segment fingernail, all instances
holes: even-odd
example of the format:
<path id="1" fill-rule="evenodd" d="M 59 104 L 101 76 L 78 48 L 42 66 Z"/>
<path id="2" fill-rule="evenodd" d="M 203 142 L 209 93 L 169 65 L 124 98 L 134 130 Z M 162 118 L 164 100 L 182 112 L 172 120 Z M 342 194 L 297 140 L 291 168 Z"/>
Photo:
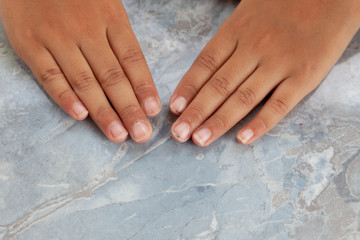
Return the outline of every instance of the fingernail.
<path id="1" fill-rule="evenodd" d="M 124 127 L 122 126 L 120 122 L 114 122 L 110 124 L 110 132 L 114 140 L 125 140 L 126 136 L 127 138 L 128 133 Z"/>
<path id="2" fill-rule="evenodd" d="M 140 141 L 148 137 L 150 133 L 150 129 L 149 129 L 148 125 L 141 121 L 135 123 L 133 127 L 133 137 L 135 141 Z"/>
<path id="3" fill-rule="evenodd" d="M 82 119 L 86 117 L 88 114 L 88 112 L 84 105 L 80 102 L 77 102 L 73 104 L 73 112 L 74 112 L 78 119 Z"/>
<path id="4" fill-rule="evenodd" d="M 174 128 L 173 133 L 176 138 L 181 141 L 184 142 L 189 138 L 190 131 L 190 127 L 187 123 L 183 122 L 179 124 Z"/>
<path id="5" fill-rule="evenodd" d="M 199 142 L 200 145 L 204 145 L 210 138 L 211 136 L 211 132 L 208 128 L 204 128 L 200 130 L 195 133 L 194 134 L 193 136 L 197 142 Z"/>
<path id="6" fill-rule="evenodd" d="M 172 111 L 175 113 L 181 114 L 183 112 L 187 105 L 187 103 L 186 99 L 182 97 L 179 97 L 177 98 L 172 102 L 171 107 Z"/>
<path id="7" fill-rule="evenodd" d="M 245 144 L 254 136 L 254 132 L 250 129 L 246 129 L 242 131 L 241 131 L 238 136 L 238 138 L 241 142 Z"/>
<path id="8" fill-rule="evenodd" d="M 160 107 L 158 101 L 156 101 L 156 99 L 152 97 L 148 97 L 144 102 L 144 109 L 147 115 L 152 116 L 153 116 L 157 115 L 160 111 Z"/>

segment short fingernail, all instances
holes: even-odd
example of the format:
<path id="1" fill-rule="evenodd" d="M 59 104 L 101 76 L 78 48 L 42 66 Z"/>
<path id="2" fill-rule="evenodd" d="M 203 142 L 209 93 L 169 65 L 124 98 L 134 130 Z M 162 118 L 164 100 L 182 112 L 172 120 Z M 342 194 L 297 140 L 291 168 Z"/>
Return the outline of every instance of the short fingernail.
<path id="1" fill-rule="evenodd" d="M 140 121 L 136 123 L 135 123 L 133 127 L 133 137 L 135 141 L 139 141 L 143 140 L 148 137 L 150 133 L 150 129 L 149 129 L 148 125 L 141 121 Z"/>
<path id="2" fill-rule="evenodd" d="M 250 129 L 246 129 L 244 130 L 243 130 L 239 133 L 238 138 L 241 142 L 245 144 L 249 142 L 252 137 L 254 136 L 254 132 Z"/>
<path id="3" fill-rule="evenodd" d="M 170 107 L 171 107 L 171 109 L 174 113 L 178 113 L 178 114 L 182 113 L 185 109 L 187 105 L 187 103 L 186 99 L 182 97 L 179 97 L 175 99 L 172 103 Z"/>
<path id="4" fill-rule="evenodd" d="M 185 142 L 189 137 L 190 131 L 190 127 L 187 123 L 183 122 L 182 122 L 175 127 L 173 131 L 174 136 L 180 141 Z"/>
<path id="5" fill-rule="evenodd" d="M 193 136 L 196 141 L 201 145 L 203 145 L 210 139 L 211 135 L 211 131 L 207 128 L 204 128 L 200 130 L 195 133 L 194 134 Z"/>
<path id="6" fill-rule="evenodd" d="M 144 102 L 144 109 L 147 115 L 149 116 L 153 116 L 157 115 L 160 111 L 160 109 L 161 109 L 159 104 L 157 100 L 156 102 L 156 99 L 152 97 L 148 97 Z"/>
<path id="7" fill-rule="evenodd" d="M 88 114 L 88 112 L 84 105 L 80 102 L 77 102 L 73 104 L 73 112 L 74 112 L 78 119 L 82 119 L 86 117 Z"/>
<path id="8" fill-rule="evenodd" d="M 115 140 L 125 140 L 128 134 L 128 133 L 125 128 L 124 128 L 120 122 L 114 122 L 110 124 L 110 132 L 112 136 Z"/>

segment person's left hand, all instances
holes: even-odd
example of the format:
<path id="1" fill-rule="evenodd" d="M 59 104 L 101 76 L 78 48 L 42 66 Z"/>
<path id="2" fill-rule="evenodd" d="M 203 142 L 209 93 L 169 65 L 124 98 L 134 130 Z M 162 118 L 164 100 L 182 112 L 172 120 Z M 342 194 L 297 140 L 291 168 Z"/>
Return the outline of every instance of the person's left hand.
<path id="1" fill-rule="evenodd" d="M 302 0 L 298 1 L 278 0 L 271 1 L 253 0 L 242 0 L 237 8 L 199 55 L 176 89 L 170 101 L 170 108 L 173 113 L 181 115 L 172 128 L 172 137 L 179 142 L 185 142 L 192 136 L 193 141 L 200 146 L 207 146 L 226 132 L 242 119 L 272 91 L 274 90 L 269 99 L 257 115 L 241 129 L 237 135 L 238 141 L 245 144 L 253 142 L 272 128 L 305 96 L 319 84 L 339 58 L 360 26 L 360 1 L 340 0 Z"/>

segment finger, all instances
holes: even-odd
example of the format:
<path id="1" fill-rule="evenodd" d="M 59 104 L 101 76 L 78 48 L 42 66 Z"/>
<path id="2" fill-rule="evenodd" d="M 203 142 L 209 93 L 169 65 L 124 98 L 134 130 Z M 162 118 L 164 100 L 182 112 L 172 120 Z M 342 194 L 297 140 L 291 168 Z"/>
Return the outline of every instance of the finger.
<path id="1" fill-rule="evenodd" d="M 72 117 L 77 120 L 82 120 L 87 117 L 89 112 L 73 90 L 66 79 L 58 65 L 51 54 L 47 49 L 40 47 L 32 47 L 27 50 L 23 57 L 24 60 L 31 69 L 35 76 L 46 91 L 55 102 L 67 113 Z"/>
<path id="2" fill-rule="evenodd" d="M 125 126 L 128 130 L 133 140 L 137 142 L 146 142 L 152 136 L 152 128 L 136 97 L 132 87 L 128 79 L 111 49 L 109 43 L 106 41 L 98 40 L 96 41 L 89 41 L 81 46 L 81 50 L 88 61 L 99 82 L 116 111 L 119 115 Z"/>
<path id="3" fill-rule="evenodd" d="M 115 142 L 120 142 L 125 140 L 128 134 L 123 124 L 109 103 L 102 89 L 96 79 L 92 71 L 80 50 L 77 46 L 70 43 L 59 43 L 54 40 L 54 44 L 49 47 L 50 50 L 59 64 L 70 84 L 76 93 L 85 105 L 89 111 L 90 115 L 94 121 L 109 139 Z"/>
<path id="4" fill-rule="evenodd" d="M 238 132 L 237 136 L 238 142 L 245 144 L 249 144 L 253 142 L 262 136 L 271 129 L 284 118 L 287 113 L 306 95 L 310 92 L 310 90 L 300 85 L 298 79 L 294 78 L 293 79 L 289 79 L 281 83 L 276 89 L 272 95 L 262 108 L 257 115 Z"/>
<path id="5" fill-rule="evenodd" d="M 257 62 L 254 57 L 248 56 L 244 56 L 245 54 L 237 51 L 203 87 L 195 98 L 173 125 L 173 135 L 176 140 L 183 142 L 190 138 L 192 131 L 198 127 L 220 107 L 239 85 L 249 77 L 251 73 L 256 72 L 257 66 Z"/>
<path id="6" fill-rule="evenodd" d="M 235 50 L 236 46 L 236 42 L 230 33 L 219 31 L 208 43 L 196 59 L 188 71 L 184 76 L 175 90 L 170 100 L 170 110 L 175 114 L 181 114 L 195 97 L 202 87 L 221 67 L 231 56 Z"/>
<path id="7" fill-rule="evenodd" d="M 202 125 L 194 132 L 193 139 L 196 144 L 200 146 L 206 146 L 210 144 L 226 132 L 250 112 L 280 81 L 284 76 L 277 71 L 274 71 L 272 67 L 264 67 L 260 66 L 258 70 L 252 75 L 241 85 L 236 90 L 220 108 Z"/>
<path id="8" fill-rule="evenodd" d="M 160 99 L 144 56 L 136 38 L 130 26 L 128 26 L 128 30 L 122 31 L 122 29 L 116 24 L 108 28 L 107 32 L 107 36 L 112 49 L 130 82 L 137 98 L 147 116 L 152 117 L 156 116 L 161 110 L 161 104 Z"/>

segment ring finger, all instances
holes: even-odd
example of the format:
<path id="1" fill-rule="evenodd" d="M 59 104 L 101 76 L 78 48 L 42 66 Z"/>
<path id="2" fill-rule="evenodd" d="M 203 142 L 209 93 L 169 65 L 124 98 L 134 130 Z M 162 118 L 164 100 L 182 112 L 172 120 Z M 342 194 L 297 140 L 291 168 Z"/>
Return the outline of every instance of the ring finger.
<path id="1" fill-rule="evenodd" d="M 53 100 L 66 112 L 76 120 L 81 120 L 85 119 L 88 115 L 88 111 L 83 104 L 79 98 L 73 90 L 69 84 L 62 71 L 55 60 L 51 54 L 47 49 L 40 47 L 30 47 L 26 52 L 25 56 L 22 56 L 24 60 L 29 66 L 40 83 Z"/>
<path id="2" fill-rule="evenodd" d="M 212 115 L 242 82 L 247 79 L 249 75 L 257 69 L 257 63 L 254 57 L 248 56 L 244 53 L 237 51 L 214 75 L 203 87 L 195 98 L 173 125 L 172 132 L 174 139 L 180 142 L 186 142 L 190 137 L 192 132 Z"/>
<path id="3" fill-rule="evenodd" d="M 128 133 L 120 119 L 111 106 L 95 77 L 91 68 L 80 50 L 75 44 L 69 43 L 55 43 L 50 45 L 49 49 L 57 61 L 73 89 L 85 105 L 89 111 L 90 115 L 94 121 L 109 139 L 115 142 L 120 142 L 125 140 L 128 134 Z M 56 47 L 52 48 L 52 46 L 63 46 L 63 48 Z"/>
<path id="4" fill-rule="evenodd" d="M 145 142 L 152 136 L 152 127 L 140 105 L 130 82 L 119 63 L 108 42 L 99 40 L 95 42 L 88 41 L 87 44 L 81 45 L 81 50 L 88 61 L 100 84 L 115 109 L 119 115 L 134 141 L 139 142 Z"/>
<path id="5" fill-rule="evenodd" d="M 258 70 L 243 83 L 236 90 L 220 108 L 203 124 L 194 132 L 193 139 L 196 144 L 200 146 L 207 146 L 230 129 L 244 117 L 257 105 L 264 99 L 267 94 L 279 84 L 284 78 L 278 71 L 274 71 L 274 68 L 264 67 L 260 66 Z"/>

